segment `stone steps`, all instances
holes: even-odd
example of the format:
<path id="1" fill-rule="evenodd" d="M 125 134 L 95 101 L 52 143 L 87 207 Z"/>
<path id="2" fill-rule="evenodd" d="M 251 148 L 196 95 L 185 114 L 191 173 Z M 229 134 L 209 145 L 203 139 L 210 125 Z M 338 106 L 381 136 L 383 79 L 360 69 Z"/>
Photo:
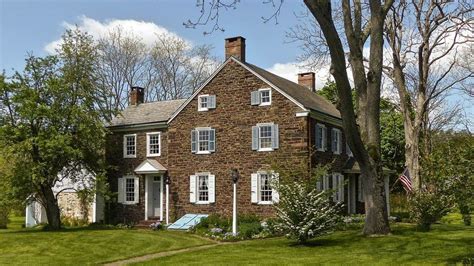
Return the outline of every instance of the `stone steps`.
<path id="1" fill-rule="evenodd" d="M 156 222 L 160 222 L 159 217 L 151 217 L 147 220 L 143 220 L 141 221 L 133 227 L 140 229 L 150 229 L 150 225 Z"/>

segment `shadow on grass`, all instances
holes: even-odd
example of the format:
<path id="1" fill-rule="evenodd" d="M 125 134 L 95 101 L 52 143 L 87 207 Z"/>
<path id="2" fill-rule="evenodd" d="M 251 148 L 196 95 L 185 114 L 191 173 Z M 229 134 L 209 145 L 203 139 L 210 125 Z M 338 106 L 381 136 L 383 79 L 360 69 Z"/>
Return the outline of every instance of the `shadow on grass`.
<path id="1" fill-rule="evenodd" d="M 6 234 L 26 234 L 45 233 L 52 232 L 50 233 L 65 232 L 70 232 L 91 231 L 100 231 L 121 230 L 135 230 L 133 229 L 122 229 L 111 226 L 103 225 L 94 225 L 94 226 L 72 227 L 64 227 L 58 230 L 52 230 L 45 228 L 32 228 L 14 229 L 10 231 L 2 232 L 0 231 L 1 233 Z"/>

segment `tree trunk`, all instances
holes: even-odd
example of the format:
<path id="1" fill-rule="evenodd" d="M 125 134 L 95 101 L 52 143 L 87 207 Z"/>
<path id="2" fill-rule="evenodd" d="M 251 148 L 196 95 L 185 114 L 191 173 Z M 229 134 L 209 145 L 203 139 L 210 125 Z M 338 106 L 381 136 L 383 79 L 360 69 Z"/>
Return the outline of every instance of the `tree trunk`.
<path id="1" fill-rule="evenodd" d="M 366 222 L 362 233 L 369 235 L 390 233 L 390 229 L 388 221 L 384 188 L 384 179 L 382 175 L 382 168 L 380 162 L 380 127 L 379 123 L 380 105 L 380 91 L 383 45 L 382 30 L 384 16 L 380 4 L 375 1 L 371 2 L 372 19 L 371 23 L 378 26 L 372 28 L 371 51 L 369 71 L 366 78 L 363 68 L 358 68 L 353 66 L 363 66 L 363 59 L 360 44 L 357 38 L 362 39 L 361 36 L 348 36 L 349 42 L 353 41 L 349 58 L 355 77 L 356 90 L 358 94 L 359 119 L 362 124 L 357 125 L 352 98 L 352 92 L 346 69 L 346 58 L 343 46 L 332 17 L 331 1 L 327 0 L 304 0 L 306 5 L 316 19 L 325 37 L 331 56 L 331 72 L 336 82 L 342 120 L 346 139 L 352 151 L 360 166 L 363 186 L 366 212 Z M 346 36 L 351 31 L 352 25 L 346 25 Z M 345 3 L 345 9 L 344 15 L 348 15 L 350 7 Z"/>
<path id="2" fill-rule="evenodd" d="M 420 137 L 417 129 L 410 126 L 406 122 L 404 128 L 405 130 L 405 158 L 406 166 L 408 169 L 412 182 L 412 187 L 415 192 L 421 188 L 420 175 L 420 164 L 419 160 L 420 156 L 419 150 L 420 152 L 419 141 Z"/>
<path id="3" fill-rule="evenodd" d="M 41 189 L 41 196 L 45 210 L 48 222 L 48 228 L 52 230 L 57 230 L 61 228 L 60 212 L 57 200 L 51 187 L 44 187 L 44 185 Z"/>

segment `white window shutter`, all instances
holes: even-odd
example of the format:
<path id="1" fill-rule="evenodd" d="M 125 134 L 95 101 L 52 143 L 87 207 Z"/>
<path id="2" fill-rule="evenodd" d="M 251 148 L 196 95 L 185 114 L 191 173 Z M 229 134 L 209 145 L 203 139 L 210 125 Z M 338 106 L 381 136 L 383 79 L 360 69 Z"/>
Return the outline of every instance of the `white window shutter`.
<path id="1" fill-rule="evenodd" d="M 209 203 L 214 203 L 215 201 L 215 175 L 209 175 L 208 178 L 208 186 L 209 200 L 208 198 Z"/>
<path id="2" fill-rule="evenodd" d="M 339 189 L 338 187 L 339 196 L 339 200 L 340 202 L 344 202 L 344 176 L 342 174 L 338 174 L 339 182 L 338 180 Z"/>
<path id="3" fill-rule="evenodd" d="M 122 178 L 118 178 L 118 197 L 117 202 L 120 203 L 124 203 L 125 198 L 125 194 L 124 181 L 126 179 Z"/>
<path id="4" fill-rule="evenodd" d="M 325 152 L 327 149 L 327 129 L 324 127 L 322 127 L 322 148 Z"/>
<path id="5" fill-rule="evenodd" d="M 331 148 L 332 152 L 337 152 L 337 137 L 336 135 L 337 133 L 335 129 L 332 129 L 331 132 Z"/>
<path id="6" fill-rule="evenodd" d="M 209 151 L 211 152 L 215 152 L 216 142 L 215 129 L 210 129 L 209 134 Z"/>
<path id="7" fill-rule="evenodd" d="M 272 148 L 274 149 L 278 149 L 279 147 L 279 129 L 278 124 L 274 124 L 273 126 L 272 124 Z"/>
<path id="8" fill-rule="evenodd" d="M 252 150 L 258 150 L 259 148 L 259 127 L 257 126 L 252 126 Z"/>
<path id="9" fill-rule="evenodd" d="M 272 190 L 272 200 L 274 203 L 278 203 L 279 201 L 278 185 L 279 183 L 279 175 L 278 173 L 274 173 L 273 175 Z"/>
<path id="10" fill-rule="evenodd" d="M 316 125 L 315 130 L 315 140 L 316 148 L 318 149 L 323 147 L 321 142 L 319 134 L 321 133 L 322 135 L 321 128 L 319 125 Z"/>
<path id="11" fill-rule="evenodd" d="M 338 186 L 338 175 L 334 173 L 332 175 L 332 189 L 335 190 L 336 190 L 333 195 L 333 201 L 338 201 L 338 197 L 336 196 L 338 196 L 337 192 Z"/>
<path id="12" fill-rule="evenodd" d="M 317 181 L 316 184 L 316 188 L 318 192 L 321 192 L 322 190 L 322 185 L 321 181 Z"/>
<path id="13" fill-rule="evenodd" d="M 252 173 L 251 176 L 251 202 L 254 203 L 258 203 L 258 174 L 256 173 Z"/>
<path id="14" fill-rule="evenodd" d="M 215 109 L 216 107 L 216 95 L 209 95 L 208 98 L 208 108 L 211 109 Z"/>
<path id="15" fill-rule="evenodd" d="M 357 192 L 358 197 L 358 201 L 363 202 L 364 202 L 363 193 L 362 178 L 359 174 L 358 179 L 358 194 Z"/>
<path id="16" fill-rule="evenodd" d="M 329 175 L 325 175 L 323 178 L 323 190 L 328 190 L 329 188 Z"/>
<path id="17" fill-rule="evenodd" d="M 259 105 L 261 103 L 260 100 L 260 92 L 258 91 L 252 91 L 251 94 L 251 105 Z"/>
<path id="18" fill-rule="evenodd" d="M 191 129 L 191 147 L 192 153 L 196 153 L 197 151 L 197 131 L 193 129 L 192 131 Z"/>
<path id="19" fill-rule="evenodd" d="M 195 203 L 196 201 L 196 175 L 191 175 L 189 180 L 190 186 L 189 194 L 190 196 L 190 201 L 191 203 Z"/>
<path id="20" fill-rule="evenodd" d="M 136 177 L 134 179 L 134 202 L 132 203 L 136 204 L 139 203 L 139 179 L 140 178 Z"/>
<path id="21" fill-rule="evenodd" d="M 338 154 L 341 154 L 342 152 L 342 132 L 340 131 L 338 131 L 338 141 L 337 148 Z"/>

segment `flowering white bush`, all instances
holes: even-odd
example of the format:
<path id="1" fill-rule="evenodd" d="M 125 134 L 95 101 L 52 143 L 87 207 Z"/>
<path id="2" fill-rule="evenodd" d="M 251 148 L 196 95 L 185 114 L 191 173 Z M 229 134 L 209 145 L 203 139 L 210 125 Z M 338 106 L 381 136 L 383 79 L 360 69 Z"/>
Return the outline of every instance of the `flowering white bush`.
<path id="1" fill-rule="evenodd" d="M 300 243 L 305 242 L 309 239 L 330 233 L 338 223 L 343 219 L 339 213 L 340 203 L 333 203 L 330 199 L 331 191 L 318 192 L 316 188 L 309 187 L 309 185 L 296 181 L 278 185 L 278 191 L 280 195 L 280 203 L 276 205 L 277 215 L 280 221 L 276 225 L 277 229 L 281 230 L 288 238 L 297 240 Z"/>

